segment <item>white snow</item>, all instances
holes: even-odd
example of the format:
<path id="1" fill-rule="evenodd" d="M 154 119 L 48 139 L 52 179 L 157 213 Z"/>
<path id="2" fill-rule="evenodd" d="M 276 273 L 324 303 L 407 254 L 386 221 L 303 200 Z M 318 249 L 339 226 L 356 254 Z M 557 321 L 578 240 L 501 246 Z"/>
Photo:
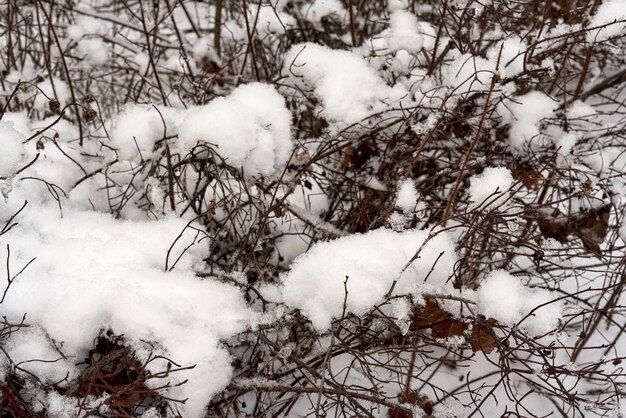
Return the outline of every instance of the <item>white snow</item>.
<path id="1" fill-rule="evenodd" d="M 264 175 L 270 176 L 282 169 L 289 159 L 293 146 L 291 138 L 291 115 L 286 107 L 285 100 L 272 86 L 259 83 L 250 83 L 239 87 L 228 96 L 215 99 L 204 106 L 191 109 L 181 123 L 179 129 L 179 137 L 185 149 L 189 150 L 199 142 L 206 143 L 230 165 L 237 168 L 241 168 L 246 176 Z"/>
<path id="2" fill-rule="evenodd" d="M 403 212 L 407 213 L 412 212 L 416 208 L 419 196 L 417 190 L 413 181 L 408 179 L 400 183 L 396 197 L 396 207 L 400 208 Z"/>
<path id="3" fill-rule="evenodd" d="M 513 77 L 521 73 L 524 69 L 524 63 L 527 46 L 525 42 L 516 36 L 511 36 L 506 38 L 503 42 L 489 49 L 487 53 L 487 57 L 494 65 L 500 58 L 499 69 L 499 73 L 502 78 Z"/>
<path id="4" fill-rule="evenodd" d="M 53 345 L 45 331 L 39 326 L 34 325 L 24 329 L 14 334 L 3 348 L 15 367 L 26 377 L 28 373 L 36 375 L 45 383 L 53 384 L 62 381 L 67 378 L 68 382 L 77 377 L 77 371 L 73 361 L 62 356 L 59 352 L 55 350 Z"/>
<path id="5" fill-rule="evenodd" d="M 69 88 L 65 82 L 58 78 L 53 77 L 52 82 L 48 79 L 37 84 L 38 91 L 34 103 L 34 107 L 38 110 L 42 111 L 48 109 L 50 100 L 55 99 L 60 103 L 61 109 L 71 101 L 71 94 Z"/>
<path id="6" fill-rule="evenodd" d="M 400 50 L 405 50 L 412 53 L 418 53 L 421 49 L 423 45 L 423 38 L 420 32 L 417 17 L 412 13 L 402 10 L 396 10 L 391 14 L 389 23 L 390 25 L 388 33 L 386 37 L 387 45 L 390 51 L 394 52 Z"/>
<path id="7" fill-rule="evenodd" d="M 495 270 L 481 283 L 477 293 L 477 299 L 480 311 L 487 317 L 491 317 L 508 326 L 519 326 L 535 337 L 549 332 L 557 327 L 560 319 L 563 314 L 563 305 L 553 293 L 543 289 L 531 288 L 524 286 L 520 279 L 503 270 Z"/>
<path id="8" fill-rule="evenodd" d="M 14 128 L 14 124 L 11 122 L 0 120 L 0 145 L 1 149 L 0 156 L 0 178 L 4 178 L 11 177 L 20 167 L 24 154 L 24 148 L 22 141 L 25 139 L 23 135 Z"/>
<path id="9" fill-rule="evenodd" d="M 107 45 L 103 41 L 101 38 L 83 38 L 78 43 L 78 53 L 84 58 L 86 66 L 92 66 L 96 67 L 105 65 L 109 61 L 110 57 Z"/>
<path id="10" fill-rule="evenodd" d="M 540 134 L 540 123 L 543 119 L 553 117 L 554 111 L 559 104 L 545 94 L 538 91 L 533 91 L 522 96 L 516 97 L 512 100 L 498 105 L 497 112 L 501 115 L 503 123 L 510 125 L 509 143 L 515 149 L 520 149 L 534 138 Z"/>
<path id="11" fill-rule="evenodd" d="M 302 13 L 308 21 L 319 24 L 323 18 L 330 15 L 334 15 L 341 19 L 347 13 L 342 3 L 338 0 L 315 0 L 311 3 L 302 5 L 301 13 Z"/>
<path id="12" fill-rule="evenodd" d="M 403 88 L 398 86 L 394 88 L 388 87 L 371 66 L 360 56 L 347 51 L 335 50 L 313 43 L 306 43 L 293 46 L 285 55 L 284 66 L 284 72 L 294 84 L 307 90 L 313 90 L 314 94 L 322 101 L 321 114 L 331 121 L 347 124 L 357 122 L 372 114 L 387 108 L 392 103 L 406 94 Z"/>
<path id="13" fill-rule="evenodd" d="M 468 53 L 461 54 L 456 51 L 452 51 L 450 55 L 453 60 L 452 64 L 443 68 L 444 76 L 447 85 L 454 87 L 458 93 L 473 91 L 479 91 L 488 90 L 489 88 L 495 67 L 495 62 L 480 57 L 476 57 Z"/>
<path id="14" fill-rule="evenodd" d="M 306 251 L 312 242 L 311 234 L 306 232 L 312 228 L 306 224 L 306 220 L 316 228 L 324 230 L 323 221 L 319 217 L 328 207 L 328 199 L 317 182 L 312 179 L 306 181 L 310 182 L 310 187 L 298 185 L 287 198 L 287 208 L 284 215 L 276 220 L 276 232 L 279 236 L 276 240 L 275 262 L 284 265 L 288 265 L 298 256 Z"/>
<path id="15" fill-rule="evenodd" d="M 156 342 L 161 353 L 184 365 L 198 364 L 193 370 L 168 378 L 173 382 L 190 379 L 185 385 L 170 390 L 171 397 L 190 398 L 183 409 L 188 417 L 199 417 L 210 398 L 227 384 L 232 370 L 228 352 L 219 346 L 220 339 L 230 337 L 254 322 L 255 314 L 247 309 L 238 289 L 211 279 L 202 280 L 195 277 L 193 270 L 207 253 L 208 241 L 188 228 L 172 249 L 169 259 L 170 269 L 186 246 L 196 242 L 180 259 L 172 271 L 165 272 L 165 259 L 169 247 L 186 225 L 184 220 L 173 218 L 155 222 L 118 221 L 108 215 L 65 208 L 63 219 L 55 207 L 39 207 L 25 210 L 18 226 L 0 238 L 1 258 L 7 258 L 6 243 L 10 244 L 13 275 L 35 256 L 34 261 L 11 286 L 7 299 L 0 307 L 0 314 L 18 322 L 26 312 L 28 322 L 42 328 L 51 339 L 63 344 L 63 352 L 74 359 L 83 358 L 101 329 L 112 329 L 117 334 L 123 334 L 132 347 L 147 354 L 142 340 Z M 9 350 L 20 359 L 39 354 L 47 359 L 53 356 L 36 327 L 30 335 L 18 333 L 8 341 Z M 71 377 L 77 373 L 74 362 L 60 361 L 53 370 L 47 365 L 32 363 L 28 365 L 52 379 L 68 371 Z M 152 370 L 164 369 L 165 363 L 153 363 Z"/>
<path id="16" fill-rule="evenodd" d="M 72 40 L 77 41 L 86 35 L 106 35 L 111 29 L 111 24 L 104 19 L 98 19 L 90 16 L 80 15 L 76 18 L 75 23 L 67 27 L 67 31 L 68 37 Z"/>
<path id="17" fill-rule="evenodd" d="M 626 30 L 626 22 L 622 22 L 626 19 L 626 3 L 622 0 L 605 0 L 600 5 L 596 13 L 589 23 L 588 27 L 608 26 L 601 28 L 592 30 L 587 33 L 586 38 L 587 42 L 601 42 L 616 36 L 623 35 Z"/>
<path id="18" fill-rule="evenodd" d="M 301 310 L 311 321 L 314 327 L 320 331 L 328 330 L 333 319 L 341 317 L 345 305 L 346 312 L 361 315 L 365 313 L 381 300 L 392 288 L 393 282 L 398 281 L 393 289 L 395 294 L 418 293 L 427 286 L 438 290 L 445 289 L 456 258 L 452 242 L 446 234 L 440 233 L 427 243 L 416 260 L 403 270 L 427 238 L 429 232 L 412 230 L 401 233 L 387 229 L 379 229 L 363 234 L 356 234 L 325 242 L 319 242 L 295 260 L 290 271 L 283 276 L 283 297 L 287 305 Z M 424 282 L 433 265 L 433 270 Z"/>
<path id="19" fill-rule="evenodd" d="M 278 11 L 278 8 L 267 5 L 266 6 L 250 7 L 249 15 L 249 19 L 254 22 L 256 18 L 257 27 L 262 33 L 284 34 L 286 29 L 296 25 L 296 19 L 287 13 Z"/>
<path id="20" fill-rule="evenodd" d="M 496 208 L 506 204 L 509 190 L 514 182 L 512 175 L 509 169 L 505 167 L 487 167 L 481 174 L 470 177 L 469 196 L 470 194 L 470 209 L 478 207 L 485 209 L 490 208 Z"/>
<path id="21" fill-rule="evenodd" d="M 129 104 L 114 119 L 112 128 L 110 133 L 112 146 L 117 149 L 118 155 L 121 161 L 132 161 L 136 163 L 153 158 L 155 144 L 166 137 L 175 134 L 175 122 L 184 116 L 181 112 L 171 108 L 163 107 L 156 107 L 151 105 Z"/>

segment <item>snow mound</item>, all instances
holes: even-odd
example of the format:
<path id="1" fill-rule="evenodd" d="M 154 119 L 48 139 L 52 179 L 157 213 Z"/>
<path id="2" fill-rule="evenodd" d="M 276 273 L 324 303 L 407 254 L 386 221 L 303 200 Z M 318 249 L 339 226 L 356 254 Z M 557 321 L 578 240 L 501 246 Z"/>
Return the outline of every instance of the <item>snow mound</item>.
<path id="1" fill-rule="evenodd" d="M 185 149 L 189 150 L 199 142 L 207 143 L 227 164 L 243 170 L 245 176 L 261 175 L 270 176 L 283 168 L 289 159 L 293 146 L 291 138 L 291 115 L 286 106 L 285 100 L 272 86 L 259 83 L 251 83 L 239 87 L 228 96 L 215 99 L 206 105 L 190 110 L 179 127 L 179 137 Z"/>
<path id="2" fill-rule="evenodd" d="M 56 208 L 39 207 L 33 210 L 28 209 L 20 215 L 20 224 L 0 238 L 1 257 L 4 261 L 8 256 L 6 249 L 9 242 L 11 271 L 15 274 L 32 259 L 36 257 L 10 287 L 7 298 L 0 306 L 0 314 L 17 323 L 26 312 L 26 322 L 37 326 L 27 334 L 17 333 L 5 344 L 9 355 L 21 359 L 35 358 L 50 359 L 55 355 L 45 344 L 45 335 L 62 345 L 62 350 L 72 361 L 49 364 L 31 363 L 28 368 L 49 380 L 54 380 L 68 372 L 70 377 L 77 374 L 73 360 L 84 358 L 94 339 L 102 330 L 111 329 L 117 334 L 122 334 L 139 355 L 149 356 L 144 341 L 156 343 L 155 354 L 163 354 L 184 366 L 197 365 L 194 369 L 171 375 L 168 379 L 174 384 L 185 379 L 190 381 L 179 387 L 170 389 L 169 396 L 189 400 L 182 407 L 185 416 L 200 417 L 211 398 L 228 384 L 232 370 L 229 353 L 220 346 L 220 341 L 244 330 L 256 316 L 247 308 L 240 292 L 234 287 L 210 279 L 202 280 L 193 275 L 193 267 L 207 255 L 208 247 L 207 240 L 199 241 L 195 230 L 185 229 L 186 221 L 174 218 L 152 222 L 121 221 L 104 214 L 65 209 L 63 219 Z M 169 267 L 176 266 L 172 271 L 165 271 L 165 260 L 171 244 L 185 228 L 184 232 L 170 252 Z M 165 370 L 165 363 L 151 363 L 154 372 Z M 195 242 L 190 250 L 184 252 L 185 247 Z"/>
<path id="3" fill-rule="evenodd" d="M 480 175 L 472 176 L 470 180 L 469 195 L 470 193 L 470 210 L 477 207 L 486 208 L 495 208 L 506 203 L 508 196 L 508 192 L 514 181 L 511 173 L 509 169 L 504 167 L 487 167 Z"/>
<path id="4" fill-rule="evenodd" d="M 456 257 L 453 244 L 449 237 L 443 233 L 436 234 L 424 247 L 415 261 L 411 260 L 430 234 L 426 231 L 415 231 L 398 232 L 387 229 L 379 229 L 365 234 L 353 235 L 326 242 L 316 243 L 309 251 L 295 259 L 290 271 L 283 277 L 283 296 L 286 304 L 299 309 L 309 318 L 316 329 L 322 331 L 329 329 L 332 319 L 341 317 L 344 309 L 344 299 L 346 311 L 361 316 L 382 300 L 391 289 L 395 280 L 394 294 L 417 294 L 426 288 L 440 291 L 446 288 Z"/>
<path id="5" fill-rule="evenodd" d="M 294 46 L 285 54 L 284 71 L 295 85 L 306 90 L 311 90 L 322 102 L 321 111 L 322 115 L 329 120 L 341 124 L 352 124 L 389 107 L 389 103 L 399 100 L 407 92 L 398 85 L 393 88 L 386 85 L 373 68 L 360 56 L 347 51 L 335 50 L 313 43 L 307 43 Z"/>
<path id="6" fill-rule="evenodd" d="M 543 289 L 535 289 L 524 286 L 520 280 L 503 270 L 497 270 L 492 272 L 482 283 L 476 294 L 480 310 L 486 317 L 491 317 L 508 326 L 520 326 L 534 336 L 542 335 L 556 328 L 563 313 L 563 304 L 550 292 Z"/>

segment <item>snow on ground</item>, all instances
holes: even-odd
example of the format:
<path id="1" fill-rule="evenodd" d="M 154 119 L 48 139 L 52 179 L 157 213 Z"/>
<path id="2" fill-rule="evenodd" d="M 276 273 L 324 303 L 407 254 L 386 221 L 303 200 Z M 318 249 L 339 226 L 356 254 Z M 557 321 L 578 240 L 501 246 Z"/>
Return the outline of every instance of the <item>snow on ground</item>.
<path id="1" fill-rule="evenodd" d="M 600 42 L 622 34 L 626 31 L 626 23 L 623 22 L 626 20 L 626 3 L 621 0 L 606 0 L 599 6 L 597 11 L 589 23 L 588 27 L 598 27 L 598 28 L 588 32 L 586 38 L 588 42 Z"/>
<path id="2" fill-rule="evenodd" d="M 207 255 L 208 241 L 204 235 L 186 227 L 187 222 L 178 218 L 140 222 L 117 220 L 108 215 L 65 207 L 62 218 L 56 206 L 51 205 L 27 206 L 19 218 L 19 225 L 0 237 L 1 259 L 10 261 L 11 273 L 15 274 L 33 260 L 11 286 L 6 299 L 0 306 L 0 314 L 17 323 L 26 313 L 26 323 L 36 326 L 26 334 L 18 333 L 9 339 L 5 348 L 14 361 L 32 358 L 45 360 L 56 359 L 60 356 L 51 349 L 51 340 L 61 343 L 67 359 L 53 364 L 35 362 L 26 366 L 27 370 L 41 371 L 48 381 L 60 380 L 67 372 L 71 378 L 79 373 L 73 363 L 85 357 L 95 338 L 101 331 L 110 329 L 117 334 L 123 334 L 132 347 L 147 358 L 149 353 L 143 341 L 157 343 L 154 354 L 162 354 L 185 366 L 198 365 L 180 376 L 172 375 L 168 379 L 190 379 L 187 383 L 170 391 L 172 397 L 190 400 L 183 406 L 186 416 L 197 417 L 214 394 L 227 386 L 232 368 L 229 353 L 220 346 L 220 340 L 230 337 L 255 323 L 256 314 L 247 308 L 238 289 L 211 279 L 198 279 L 193 272 L 202 265 L 202 258 Z M 165 370 L 165 363 L 159 362 L 151 365 L 154 372 Z M 169 247 L 182 232 L 182 237 L 175 243 L 167 259 Z M 6 206 L 2 210 L 3 218 L 7 217 Z M 10 197 L 16 201 L 18 189 Z M 196 242 L 188 251 L 185 247 Z M 164 382 L 154 381 L 155 386 Z"/>

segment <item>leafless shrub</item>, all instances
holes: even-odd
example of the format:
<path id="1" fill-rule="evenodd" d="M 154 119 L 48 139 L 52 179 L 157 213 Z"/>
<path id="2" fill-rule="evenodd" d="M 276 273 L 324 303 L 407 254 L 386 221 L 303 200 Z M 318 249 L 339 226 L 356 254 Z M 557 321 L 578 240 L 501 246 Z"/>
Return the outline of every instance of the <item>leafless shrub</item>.
<path id="1" fill-rule="evenodd" d="M 283 55 L 293 45 L 306 40 L 343 50 L 365 44 L 388 26 L 387 1 L 346 0 L 347 18 L 324 18 L 317 26 L 306 19 L 306 1 L 288 1 L 287 10 L 297 22 L 282 33 L 272 33 L 258 26 L 260 7 L 276 7 L 275 1 L 215 1 L 208 6 L 202 2 L 98 2 L 98 7 L 87 10 L 79 2 L 10 1 L 0 8 L 3 35 L 0 87 L 11 95 L 0 97 L 1 117 L 6 111 L 25 111 L 31 117 L 54 117 L 52 124 L 27 140 L 59 148 L 85 175 L 73 187 L 91 178 L 104 178 L 111 213 L 119 216 L 127 204 L 157 215 L 167 208 L 202 222 L 213 246 L 207 274 L 244 288 L 250 305 L 272 310 L 258 286 L 278 280 L 288 270 L 276 242 L 289 233 L 275 227 L 279 222 L 301 222 L 297 232 L 307 244 L 386 226 L 394 207 L 394 187 L 403 179 L 411 178 L 423 197 L 425 208 L 410 219 L 409 227 L 422 229 L 434 224 L 457 234 L 459 262 L 451 279 L 457 289 L 477 289 L 480 277 L 502 268 L 526 279 L 529 285 L 554 291 L 571 308 L 554 332 L 579 336 L 573 346 L 546 344 L 542 338 L 477 314 L 473 302 L 457 295 L 429 295 L 421 304 L 410 300 L 412 316 L 400 324 L 390 313 L 397 296 L 389 296 L 365 316 L 346 313 L 321 335 L 297 311 L 228 342 L 236 370 L 231 384 L 211 403 L 207 416 L 288 416 L 300 407 L 312 416 L 443 416 L 443 407 L 461 401 L 469 404 L 469 416 L 489 416 L 484 406 L 503 393 L 514 407 L 506 416 L 534 416 L 525 403 L 530 392 L 544 397 L 561 416 L 610 416 L 624 395 L 623 351 L 624 309 L 620 297 L 624 286 L 624 244 L 620 235 L 625 206 L 615 185 L 623 181 L 624 81 L 626 80 L 623 36 L 594 44 L 586 40 L 588 25 L 601 1 L 410 1 L 409 8 L 435 28 L 433 51 L 424 49 L 414 57 L 410 69 L 424 79 L 441 80 L 452 50 L 486 59 L 488 48 L 515 34 L 529 46 L 524 52 L 524 70 L 511 77 L 489 74 L 487 86 L 472 73 L 471 88 L 422 90 L 423 103 L 377 114 L 337 132 L 318 113 L 319 97 L 284 84 Z M 189 107 L 206 103 L 249 81 L 261 81 L 283 87 L 294 117 L 294 134 L 298 144 L 286 170 L 277 179 L 247 178 L 240 170 L 228 165 L 210 145 L 199 144 L 184 155 L 170 147 L 171 136 L 163 119 L 163 138 L 156 145 L 157 157 L 122 167 L 116 158 L 95 171 L 73 159 L 73 155 L 83 155 L 80 161 L 103 160 L 103 155 L 112 151 L 106 124 L 127 102 Z M 144 383 L 153 378 L 118 337 L 100 336 L 79 380 L 65 389 L 47 387 L 75 398 L 108 394 L 108 416 L 135 416 L 149 405 L 176 415 L 176 403 Z M 510 129 L 495 110 L 508 105 L 507 98 L 539 90 L 559 102 L 554 118 L 541 123 L 566 133 L 574 128 L 581 135 L 571 151 L 572 165 L 559 158 L 559 148 L 542 136 L 533 137 L 526 145 L 531 151 L 515 154 L 505 141 Z M 508 166 L 516 177 L 510 201 L 490 206 L 487 201 L 470 210 L 469 178 L 494 165 Z M 78 17 L 89 17 L 109 28 L 95 36 L 107 50 L 108 61 L 95 69 L 67 33 Z M 26 378 L 13 370 L 0 386 L 4 416 L 35 416 L 27 399 Z M 288 200 L 299 188 L 316 189 L 328 199 L 328 209 L 315 220 Z M 566 110 L 576 100 L 588 102 L 598 114 L 610 113 L 617 123 L 606 126 L 582 115 L 570 120 Z M 78 141 L 61 143 L 54 137 L 54 119 L 71 121 L 79 130 Z M 391 84 L 406 74 L 382 67 L 379 73 Z M 159 201 L 152 196 L 148 177 L 168 191 Z M 612 158 L 590 166 L 588 157 L 603 150 Z M 54 91 L 55 79 L 62 80 L 69 89 L 64 100 Z M 440 375 L 459 379 L 455 389 L 441 388 Z M 226 22 L 236 22 L 245 29 L 245 37 L 237 39 Z M 579 30 L 565 30 L 558 36 L 542 35 L 564 23 Z M 27 324 L 2 324 L 1 337 Z M 53 184 L 45 183 L 53 196 L 71 192 Z M 19 217 L 3 220 L 1 236 Z M 51 82 L 54 98 L 40 88 L 42 82 Z M 370 59 L 391 60 L 372 48 Z M 7 271 L 7 290 L 18 272 Z M 16 69 L 24 74 L 25 80 L 9 76 Z M 376 188 L 367 182 L 374 177 L 384 186 Z M 204 47 L 199 40 L 220 34 Z M 35 102 L 43 96 L 47 107 Z"/>

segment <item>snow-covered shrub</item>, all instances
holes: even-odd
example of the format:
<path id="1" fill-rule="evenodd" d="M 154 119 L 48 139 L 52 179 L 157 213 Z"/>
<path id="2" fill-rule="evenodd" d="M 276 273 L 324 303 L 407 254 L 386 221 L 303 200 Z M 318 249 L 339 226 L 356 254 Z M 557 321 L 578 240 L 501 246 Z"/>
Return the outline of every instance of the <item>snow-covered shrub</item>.
<path id="1" fill-rule="evenodd" d="M 561 1 L 267 0 L 192 2 L 29 2 L 12 0 L 0 5 L 0 256 L 5 283 L 0 301 L 0 397 L 3 416 L 180 416 L 184 417 L 347 416 L 389 417 L 536 416 L 622 416 L 624 409 L 626 343 L 624 339 L 625 195 L 626 10 L 622 1 Z"/>

